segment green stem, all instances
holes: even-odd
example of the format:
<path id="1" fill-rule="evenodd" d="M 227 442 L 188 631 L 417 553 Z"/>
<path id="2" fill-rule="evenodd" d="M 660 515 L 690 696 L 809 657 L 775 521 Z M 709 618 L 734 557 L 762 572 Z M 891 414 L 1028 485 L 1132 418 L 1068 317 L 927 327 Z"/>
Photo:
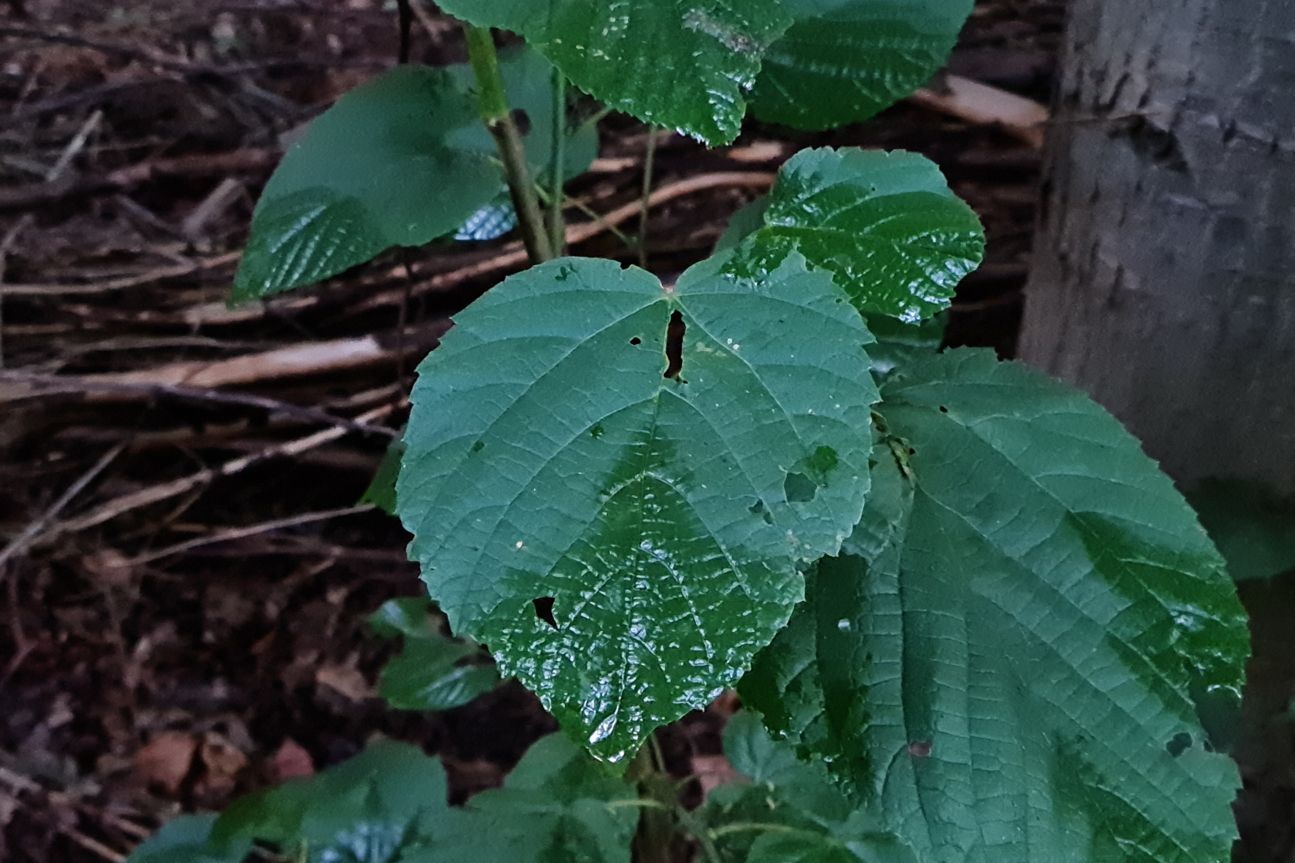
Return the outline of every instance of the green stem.
<path id="1" fill-rule="evenodd" d="M 712 840 L 731 834 L 747 832 L 772 832 L 811 836 L 819 835 L 808 830 L 776 823 L 738 822 L 725 825 L 710 831 L 709 835 Z"/>
<path id="2" fill-rule="evenodd" d="M 469 57 L 478 87 L 478 110 L 484 123 L 496 141 L 525 247 L 533 263 L 540 263 L 554 256 L 528 166 L 521 135 L 509 109 L 492 34 L 489 29 L 465 24 Z"/>
<path id="3" fill-rule="evenodd" d="M 556 66 L 553 73 L 554 114 L 550 172 L 551 192 L 547 214 L 550 246 L 555 255 L 563 255 L 565 244 L 565 229 L 563 215 L 563 197 L 565 181 L 565 149 L 567 134 L 566 77 Z"/>
<path id="4" fill-rule="evenodd" d="M 674 836 L 677 804 L 672 787 L 664 773 L 660 750 L 652 735 L 639 751 L 629 768 L 628 777 L 637 782 L 642 799 L 657 801 L 661 806 L 644 806 L 634 844 L 635 849 L 634 860 L 638 863 L 673 863 L 672 847 Z"/>
<path id="5" fill-rule="evenodd" d="M 646 270 L 648 257 L 648 235 L 650 199 L 654 178 L 654 166 L 657 136 L 657 130 L 653 127 L 649 126 L 645 157 L 644 175 L 641 196 L 641 209 L 638 236 L 639 265 Z"/>

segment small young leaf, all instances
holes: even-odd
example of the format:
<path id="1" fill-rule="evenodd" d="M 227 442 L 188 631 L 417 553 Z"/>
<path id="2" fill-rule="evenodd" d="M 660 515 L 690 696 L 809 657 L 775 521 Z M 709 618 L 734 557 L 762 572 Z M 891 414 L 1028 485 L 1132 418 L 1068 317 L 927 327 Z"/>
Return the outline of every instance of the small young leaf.
<path id="1" fill-rule="evenodd" d="M 752 113 L 764 120 L 815 130 L 865 120 L 924 85 L 945 62 L 973 5 L 973 0 L 785 0 L 796 22 L 767 52 L 752 102 Z"/>
<path id="2" fill-rule="evenodd" d="M 792 22 L 781 0 L 656 0 L 632 3 L 617 0 L 439 0 L 442 10 L 478 26 L 503 28 L 519 34 L 557 66 L 579 87 L 604 103 L 652 124 L 674 128 L 714 145 L 729 143 L 737 136 L 746 107 L 745 94 L 755 82 L 763 52 Z"/>
<path id="3" fill-rule="evenodd" d="M 509 278 L 456 318 L 456 326 L 419 369 L 396 501 L 431 594 L 449 617 L 453 629 L 487 644 L 502 670 L 532 688 L 567 729 L 610 762 L 630 756 L 652 729 L 706 703 L 744 671 L 753 656 L 785 622 L 802 589 L 795 562 L 835 551 L 858 518 L 867 486 L 869 406 L 877 399 L 864 348 L 872 337 L 829 280 L 795 258 L 758 280 L 725 275 L 713 260 L 693 268 L 667 289 L 647 272 L 600 260 L 561 259 Z"/>
<path id="4" fill-rule="evenodd" d="M 427 844 L 401 857 L 401 863 L 557 863 L 561 861 L 585 861 L 589 863 L 629 863 L 632 841 L 638 818 L 638 808 L 636 791 L 631 785 L 610 776 L 562 734 L 548 736 L 535 743 L 507 779 L 503 788 L 475 794 L 462 809 L 433 813 L 419 827 Z"/>
<path id="5" fill-rule="evenodd" d="M 862 313 L 890 316 L 912 325 L 948 307 L 958 282 L 980 264 L 984 249 L 984 233 L 976 214 L 950 191 L 939 169 L 924 157 L 910 153 L 826 148 L 799 152 L 782 167 L 763 216 L 763 224 L 738 247 L 729 266 L 736 272 L 751 274 L 769 270 L 795 251 L 815 266 L 829 271 Z"/>
<path id="6" fill-rule="evenodd" d="M 1234 764 L 1213 751 L 1197 717 L 1200 703 L 1239 693 L 1248 640 L 1243 613 L 1217 554 L 1172 484 L 1114 419 L 1087 398 L 1020 365 L 1000 363 L 987 351 L 954 351 L 911 368 L 883 389 L 884 439 L 877 449 L 873 496 L 844 556 L 822 560 L 810 578 L 809 599 L 739 687 L 746 702 L 806 752 L 826 760 L 925 859 L 1019 863 L 1144 859 L 1167 863 L 1225 860 L 1236 830 L 1230 808 L 1238 781 Z"/>
<path id="7" fill-rule="evenodd" d="M 497 687 L 500 681 L 493 663 L 483 662 L 485 655 L 476 645 L 446 636 L 432 623 L 427 600 L 395 599 L 387 602 L 370 616 L 370 626 L 380 634 L 404 636 L 403 650 L 389 661 L 380 677 L 379 694 L 396 709 L 424 711 L 441 711 L 460 706 Z"/>

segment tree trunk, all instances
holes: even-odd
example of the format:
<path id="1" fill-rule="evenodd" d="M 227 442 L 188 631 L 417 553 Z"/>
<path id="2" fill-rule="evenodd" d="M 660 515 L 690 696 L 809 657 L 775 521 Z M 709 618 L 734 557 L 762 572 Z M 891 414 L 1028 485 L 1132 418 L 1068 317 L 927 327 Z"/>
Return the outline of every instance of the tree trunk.
<path id="1" fill-rule="evenodd" d="M 1021 342 L 1021 356 L 1087 391 L 1128 425 L 1172 476 L 1185 483 L 1213 476 L 1256 480 L 1286 493 L 1295 493 L 1295 0 L 1072 0 L 1064 67 L 1048 149 L 1042 210 Z"/>

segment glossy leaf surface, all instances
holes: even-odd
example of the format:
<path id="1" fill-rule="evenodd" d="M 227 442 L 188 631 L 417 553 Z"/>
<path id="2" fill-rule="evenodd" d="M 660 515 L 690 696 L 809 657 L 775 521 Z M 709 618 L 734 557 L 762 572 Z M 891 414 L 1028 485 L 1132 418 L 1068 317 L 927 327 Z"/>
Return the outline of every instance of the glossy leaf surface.
<path id="1" fill-rule="evenodd" d="M 752 102 L 752 110 L 759 118 L 804 129 L 822 129 L 867 119 L 922 86 L 944 65 L 973 6 L 973 0 L 784 0 L 796 22 L 768 51 Z"/>
<path id="2" fill-rule="evenodd" d="M 979 265 L 984 253 L 984 232 L 975 213 L 950 191 L 939 169 L 924 157 L 910 153 L 827 148 L 801 151 L 782 166 L 763 215 L 763 224 L 736 249 L 731 266 L 740 273 L 763 272 L 797 251 L 813 265 L 829 271 L 862 313 L 890 316 L 912 325 L 948 307 L 958 282 Z"/>
<path id="3" fill-rule="evenodd" d="M 497 687 L 500 681 L 494 665 L 477 645 L 451 637 L 444 632 L 430 613 L 430 604 L 424 599 L 392 599 L 369 617 L 370 627 L 380 634 L 403 637 L 403 649 L 387 663 L 381 674 L 378 691 L 382 698 L 397 709 L 422 711 L 442 711 L 464 705 Z"/>
<path id="4" fill-rule="evenodd" d="M 1238 783 L 1235 765 L 1212 750 L 1197 717 L 1201 705 L 1238 698 L 1247 639 L 1244 617 L 1219 558 L 1180 495 L 1120 425 L 1090 400 L 1022 366 L 1000 363 L 987 351 L 956 351 L 899 375 L 883 389 L 885 423 L 868 510 L 842 556 L 822 561 L 810 579 L 809 599 L 740 686 L 745 700 L 809 757 L 827 759 L 860 798 L 880 806 L 887 827 L 898 832 L 925 860 L 1082 863 L 1141 860 L 1176 863 L 1226 860 L 1235 830 L 1230 806 Z"/>
<path id="5" fill-rule="evenodd" d="M 829 279 L 793 259 L 760 280 L 722 274 L 713 262 L 697 265 L 668 289 L 644 271 L 601 260 L 559 259 L 508 279 L 456 318 L 456 326 L 419 369 L 397 497 L 400 516 L 414 538 L 409 550 L 454 630 L 486 644 L 504 672 L 533 689 L 569 732 L 611 762 L 633 753 L 651 729 L 707 702 L 736 678 L 787 619 L 802 590 L 796 562 L 834 552 L 859 517 L 867 487 L 869 407 L 876 399 L 865 350 L 872 337 Z"/>
<path id="6" fill-rule="evenodd" d="M 736 139 L 746 107 L 746 94 L 756 80 L 763 51 L 792 24 L 782 0 L 655 0 L 646 3 L 623 0 L 440 0 L 442 10 L 476 25 L 503 28 L 519 34 L 565 73 L 573 83 L 602 102 L 652 124 L 676 129 L 716 146 Z"/>

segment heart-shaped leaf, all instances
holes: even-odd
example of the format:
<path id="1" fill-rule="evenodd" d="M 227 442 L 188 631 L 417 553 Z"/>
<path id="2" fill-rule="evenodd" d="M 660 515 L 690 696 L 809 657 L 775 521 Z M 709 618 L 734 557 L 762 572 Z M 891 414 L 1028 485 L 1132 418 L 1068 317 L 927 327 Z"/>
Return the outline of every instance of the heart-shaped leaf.
<path id="1" fill-rule="evenodd" d="M 745 701 L 809 757 L 825 759 L 925 860 L 1075 863 L 1140 860 L 1174 863 L 1227 860 L 1235 829 L 1230 807 L 1239 779 L 1234 764 L 1212 749 L 1197 716 L 1211 701 L 1238 699 L 1248 640 L 1244 616 L 1220 559 L 1179 493 L 1116 421 L 1089 399 L 1023 366 L 999 363 L 988 351 L 955 351 L 914 367 L 885 385 L 880 411 L 885 418 L 868 509 L 841 556 L 822 560 L 809 580 L 808 599 L 740 685 Z"/>
<path id="2" fill-rule="evenodd" d="M 948 307 L 958 282 L 979 265 L 984 253 L 984 233 L 976 214 L 950 191 L 939 169 L 926 158 L 912 153 L 823 148 L 799 152 L 782 167 L 763 214 L 762 224 L 737 247 L 729 267 L 746 274 L 768 271 L 794 251 L 802 255 L 813 265 L 830 271 L 861 312 L 889 316 L 914 324 Z M 749 224 L 754 214 L 748 211 L 743 220 Z"/>
<path id="3" fill-rule="evenodd" d="M 563 725 L 607 761 L 630 755 L 653 728 L 709 701 L 743 672 L 753 656 L 785 622 L 802 589 L 795 562 L 834 552 L 860 515 L 867 486 L 869 407 L 877 398 L 864 348 L 873 339 L 831 280 L 793 257 L 767 276 L 750 280 L 723 273 L 715 261 L 700 264 L 668 288 L 644 271 L 601 260 L 561 259 L 508 279 L 456 318 L 456 326 L 419 369 L 396 502 L 432 596 L 449 617 L 453 630 L 487 644 L 505 675 L 515 675 L 538 694 Z"/>
<path id="4" fill-rule="evenodd" d="M 792 23 L 782 0 L 654 0 L 647 2 L 605 0 L 439 0 L 441 9 L 478 26 L 503 28 L 519 34 L 558 67 L 580 88 L 607 104 L 650 123 L 678 129 L 713 145 L 731 142 L 737 136 L 746 108 L 745 94 L 755 82 L 764 50 Z"/>
<path id="5" fill-rule="evenodd" d="M 868 118 L 924 85 L 945 62 L 973 5 L 973 0 L 784 0 L 796 22 L 767 52 L 752 102 L 752 111 L 762 119 L 805 129 L 823 129 Z"/>

